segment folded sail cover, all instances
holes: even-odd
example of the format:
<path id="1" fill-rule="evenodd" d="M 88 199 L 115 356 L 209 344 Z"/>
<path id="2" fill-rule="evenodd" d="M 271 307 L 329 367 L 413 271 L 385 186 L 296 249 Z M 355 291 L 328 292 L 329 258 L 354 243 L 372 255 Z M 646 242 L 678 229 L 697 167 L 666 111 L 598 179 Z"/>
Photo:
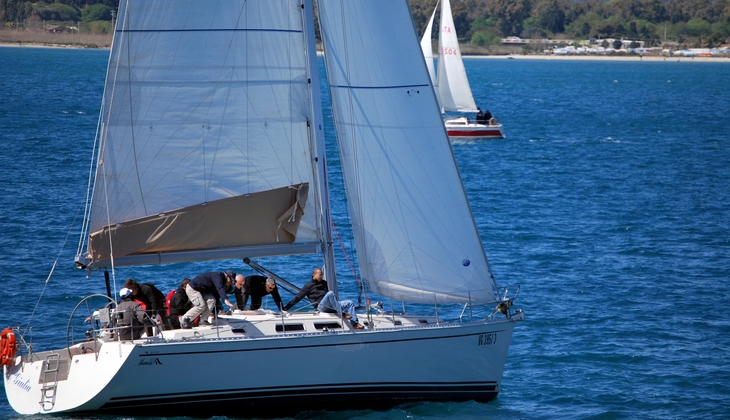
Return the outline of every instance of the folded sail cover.
<path id="1" fill-rule="evenodd" d="M 189 207 L 167 213 L 143 218 L 123 223 L 92 233 L 90 240 L 90 253 L 94 261 L 101 261 L 110 259 L 110 244 L 116 258 L 132 255 L 176 251 L 186 251 L 293 243 L 306 202 L 308 185 L 304 184 L 291 188 L 283 188 Z"/>

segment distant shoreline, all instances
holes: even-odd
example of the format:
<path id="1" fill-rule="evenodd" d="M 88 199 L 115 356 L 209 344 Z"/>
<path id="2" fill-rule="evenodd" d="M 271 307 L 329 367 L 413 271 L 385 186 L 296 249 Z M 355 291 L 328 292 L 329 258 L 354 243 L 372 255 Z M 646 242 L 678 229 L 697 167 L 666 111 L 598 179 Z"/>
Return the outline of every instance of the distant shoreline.
<path id="1" fill-rule="evenodd" d="M 629 61 L 640 62 L 644 61 L 649 62 L 701 62 L 730 63 L 730 57 L 696 57 L 674 56 L 654 56 L 622 55 L 539 55 L 541 54 L 529 55 L 514 54 L 510 55 L 462 55 L 466 59 L 500 59 L 535 60 L 558 61 Z M 81 49 L 100 50 L 109 49 L 109 46 L 94 47 L 70 44 L 21 42 L 16 43 L 6 42 L 0 42 L 0 47 L 35 48 Z"/>
<path id="2" fill-rule="evenodd" d="M 76 49 L 101 50 L 108 49 L 111 47 L 99 47 L 83 46 L 68 44 L 44 43 L 8 43 L 0 42 L 0 47 L 28 48 L 42 48 L 65 49 Z"/>
<path id="3" fill-rule="evenodd" d="M 109 49 L 113 38 L 111 34 L 84 33 L 51 33 L 43 31 L 33 30 L 0 30 L 0 46 L 27 48 L 50 48 L 73 49 Z"/>
<path id="4" fill-rule="evenodd" d="M 622 55 L 614 55 L 610 56 L 602 55 L 515 55 L 464 55 L 463 58 L 468 59 L 472 58 L 477 59 L 507 59 L 530 60 L 565 61 L 627 61 L 640 62 L 644 61 L 659 62 L 707 62 L 730 63 L 730 57 L 696 57 L 674 56 L 654 56 Z"/>

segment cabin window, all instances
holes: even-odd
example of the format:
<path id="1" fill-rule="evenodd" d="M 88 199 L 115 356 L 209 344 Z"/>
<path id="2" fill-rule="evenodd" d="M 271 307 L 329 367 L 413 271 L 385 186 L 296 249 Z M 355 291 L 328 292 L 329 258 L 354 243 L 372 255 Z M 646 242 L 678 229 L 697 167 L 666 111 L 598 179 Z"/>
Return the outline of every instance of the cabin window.
<path id="1" fill-rule="evenodd" d="M 314 325 L 317 330 L 329 329 L 333 329 L 342 328 L 342 327 L 339 323 L 335 322 L 331 322 L 327 323 L 315 323 Z"/>
<path id="2" fill-rule="evenodd" d="M 240 334 L 244 334 L 246 332 L 244 328 L 240 328 L 240 327 L 238 328 L 233 328 L 231 331 L 234 333 Z"/>
<path id="3" fill-rule="evenodd" d="M 303 324 L 277 324 L 276 327 L 276 331 L 279 332 L 304 331 L 305 329 Z"/>
<path id="4" fill-rule="evenodd" d="M 422 324 L 428 324 L 428 320 L 420 319 L 419 318 L 419 322 Z"/>

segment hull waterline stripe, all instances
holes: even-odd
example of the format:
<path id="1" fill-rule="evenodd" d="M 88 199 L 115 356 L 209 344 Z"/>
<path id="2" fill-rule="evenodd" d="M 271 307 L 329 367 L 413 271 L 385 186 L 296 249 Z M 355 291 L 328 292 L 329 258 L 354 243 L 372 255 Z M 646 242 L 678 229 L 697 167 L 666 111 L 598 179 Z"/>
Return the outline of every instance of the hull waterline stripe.
<path id="1" fill-rule="evenodd" d="M 503 135 L 497 130 L 486 131 L 471 131 L 451 130 L 447 130 L 449 136 L 461 136 L 465 137 L 488 136 L 499 136 Z"/>
<path id="2" fill-rule="evenodd" d="M 280 387 L 213 390 L 197 393 L 190 393 L 183 395 L 175 393 L 111 398 L 109 403 L 105 404 L 102 409 L 133 405 L 142 406 L 165 404 L 235 400 L 249 400 L 263 398 L 306 396 L 326 394 L 331 395 L 375 395 L 399 393 L 404 394 L 461 393 L 465 392 L 490 393 L 496 391 L 497 382 L 484 382 L 440 383 L 406 383 L 398 384 L 382 383 L 344 384 L 340 383 L 323 385 Z"/>

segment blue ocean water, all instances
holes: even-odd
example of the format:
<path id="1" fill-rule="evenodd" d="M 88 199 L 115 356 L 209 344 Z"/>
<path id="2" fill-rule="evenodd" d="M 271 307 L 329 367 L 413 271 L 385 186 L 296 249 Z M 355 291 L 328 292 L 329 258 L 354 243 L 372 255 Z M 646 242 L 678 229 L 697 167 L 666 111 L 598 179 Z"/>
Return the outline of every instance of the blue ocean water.
<path id="1" fill-rule="evenodd" d="M 608 62 L 466 59 L 466 67 L 478 104 L 487 108 L 505 124 L 506 140 L 454 143 L 453 148 L 483 241 L 499 284 L 522 287 L 517 303 L 528 315 L 515 331 L 499 398 L 489 403 L 423 403 L 406 405 L 384 412 L 362 411 L 304 413 L 301 418 L 548 419 L 607 419 L 730 418 L 730 285 L 730 89 L 730 63 L 670 62 Z M 0 48 L 0 326 L 26 325 L 32 313 L 33 345 L 39 349 L 64 345 L 67 316 L 82 296 L 105 289 L 98 273 L 89 279 L 71 266 L 78 241 L 78 220 L 73 223 L 85 195 L 108 51 Z M 241 262 L 156 267 L 151 270 L 124 269 L 117 275 L 151 281 L 172 289 L 182 276 L 222 266 L 240 268 Z M 331 149 L 333 212 L 346 248 L 350 248 L 335 152 Z M 357 299 L 357 293 L 344 258 L 338 254 L 343 294 Z M 312 261 L 294 262 L 288 269 L 290 280 L 306 276 Z M 8 405 L 3 389 L 0 393 L 0 419 L 19 418 Z M 59 264 L 49 282 L 45 282 L 56 258 Z M 447 354 L 433 363 L 454 363 Z"/>

